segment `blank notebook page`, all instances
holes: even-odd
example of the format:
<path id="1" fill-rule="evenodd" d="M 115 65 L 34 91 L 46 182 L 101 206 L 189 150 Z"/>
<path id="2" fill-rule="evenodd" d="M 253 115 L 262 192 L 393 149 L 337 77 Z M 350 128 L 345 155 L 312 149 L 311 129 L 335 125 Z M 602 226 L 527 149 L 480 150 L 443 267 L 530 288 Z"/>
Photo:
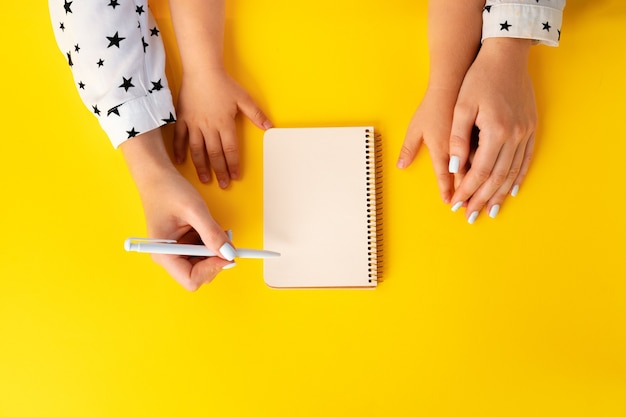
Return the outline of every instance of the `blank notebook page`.
<path id="1" fill-rule="evenodd" d="M 371 240 L 368 235 L 368 142 L 373 143 L 373 127 L 348 127 L 344 128 L 314 128 L 270 129 L 264 134 L 264 247 L 282 253 L 280 258 L 264 260 L 264 280 L 270 287 L 376 287 L 376 280 L 371 278 Z"/>

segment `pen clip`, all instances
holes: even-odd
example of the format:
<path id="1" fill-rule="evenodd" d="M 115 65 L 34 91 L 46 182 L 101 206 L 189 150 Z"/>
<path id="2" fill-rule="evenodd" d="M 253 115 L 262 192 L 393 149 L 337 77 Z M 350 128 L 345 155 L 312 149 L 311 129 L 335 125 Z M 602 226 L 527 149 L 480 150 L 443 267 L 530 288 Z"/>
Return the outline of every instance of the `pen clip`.
<path id="1" fill-rule="evenodd" d="M 130 237 L 125 240 L 124 245 L 125 250 L 128 251 L 130 250 L 132 244 L 141 243 L 156 243 L 173 244 L 177 242 L 176 240 L 169 239 L 147 238 L 142 238 Z"/>

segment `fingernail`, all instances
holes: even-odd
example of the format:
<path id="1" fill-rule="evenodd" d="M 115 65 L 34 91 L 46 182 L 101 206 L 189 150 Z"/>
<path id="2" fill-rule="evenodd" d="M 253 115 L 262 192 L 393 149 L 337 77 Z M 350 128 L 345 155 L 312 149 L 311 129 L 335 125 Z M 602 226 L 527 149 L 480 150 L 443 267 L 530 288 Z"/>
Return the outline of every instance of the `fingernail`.
<path id="1" fill-rule="evenodd" d="M 236 253 L 233 247 L 227 242 L 220 247 L 219 251 L 223 258 L 229 261 L 231 261 L 235 258 L 236 254 Z"/>
<path id="2" fill-rule="evenodd" d="M 449 173 L 458 173 L 460 164 L 460 160 L 458 156 L 452 156 L 450 157 L 449 166 Z"/>
<path id="3" fill-rule="evenodd" d="M 496 204 L 497 205 L 492 206 L 489 212 L 489 217 L 492 218 L 496 218 L 497 214 L 498 215 L 500 207 L 500 205 Z"/>
<path id="4" fill-rule="evenodd" d="M 456 212 L 458 209 L 462 207 L 463 203 L 464 202 L 460 202 L 462 201 L 456 203 L 451 207 L 452 212 Z"/>
<path id="5" fill-rule="evenodd" d="M 231 229 L 230 229 L 226 231 L 227 237 L 228 235 L 229 240 L 233 240 L 232 239 L 233 234 Z"/>
<path id="6" fill-rule="evenodd" d="M 209 181 L 209 177 L 205 174 L 201 174 L 199 177 L 200 181 L 204 183 L 208 182 Z"/>
<path id="7" fill-rule="evenodd" d="M 402 169 L 406 168 L 407 166 L 407 164 L 405 160 L 403 159 L 399 159 L 397 162 L 397 168 Z"/>
<path id="8" fill-rule="evenodd" d="M 228 182 L 225 180 L 220 180 L 219 183 L 219 187 L 223 189 L 227 187 L 228 186 Z"/>
<path id="9" fill-rule="evenodd" d="M 266 130 L 271 128 L 273 127 L 272 123 L 268 120 L 266 120 L 263 122 L 263 126 Z"/>
<path id="10" fill-rule="evenodd" d="M 515 197 L 518 194 L 519 190 L 519 185 L 515 185 L 512 189 L 511 192 L 511 196 Z"/>
<path id="11" fill-rule="evenodd" d="M 468 219 L 468 223 L 470 224 L 473 224 L 477 218 L 479 214 L 479 212 L 478 211 L 473 211 Z"/>
<path id="12" fill-rule="evenodd" d="M 230 269 L 236 266 L 237 264 L 234 262 L 227 264 L 222 267 L 222 270 L 225 270 Z"/>

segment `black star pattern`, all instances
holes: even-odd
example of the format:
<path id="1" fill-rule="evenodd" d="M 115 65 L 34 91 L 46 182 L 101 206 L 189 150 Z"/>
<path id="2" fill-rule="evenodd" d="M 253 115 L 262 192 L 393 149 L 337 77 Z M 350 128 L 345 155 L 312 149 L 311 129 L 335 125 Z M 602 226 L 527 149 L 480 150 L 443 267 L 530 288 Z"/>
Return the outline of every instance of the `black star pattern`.
<path id="1" fill-rule="evenodd" d="M 112 108 L 107 111 L 107 116 L 110 116 L 112 114 L 116 114 L 114 115 L 120 116 L 120 114 L 118 108 L 120 106 L 117 106 Z"/>
<path id="2" fill-rule="evenodd" d="M 60 22 L 60 27 L 59 25 L 60 30 L 64 31 L 65 29 L 64 23 L 62 22 Z"/>
<path id="3" fill-rule="evenodd" d="M 150 44 L 146 43 L 144 37 L 142 37 L 143 48 L 143 52 L 146 53 L 146 50 L 149 45 Z"/>
<path id="4" fill-rule="evenodd" d="M 71 67 L 73 66 L 73 62 L 71 56 L 71 52 L 67 52 L 66 54 L 68 61 L 69 66 Z"/>
<path id="5" fill-rule="evenodd" d="M 157 27 L 155 26 L 154 28 L 150 29 L 151 33 L 151 36 L 157 36 L 158 38 L 159 31 Z"/>
<path id="6" fill-rule="evenodd" d="M 71 6 L 71 5 L 73 2 L 71 1 L 67 2 L 69 1 L 65 0 L 64 4 L 64 8 L 67 15 L 67 13 L 72 13 Z"/>
<path id="7" fill-rule="evenodd" d="M 123 40 L 127 38 L 123 37 L 119 37 L 119 35 L 117 31 L 116 31 L 115 35 L 111 37 L 106 36 L 110 43 L 107 47 L 108 48 L 110 48 L 112 46 L 120 47 L 119 43 Z"/>
<path id="8" fill-rule="evenodd" d="M 119 4 L 117 0 L 110 0 L 110 4 L 109 2 L 108 6 L 111 6 L 114 10 L 116 6 L 119 6 Z"/>
<path id="9" fill-rule="evenodd" d="M 173 114 L 170 111 L 169 117 L 166 119 L 160 119 L 167 124 L 171 123 L 176 122 L 176 120 Z"/>
<path id="10" fill-rule="evenodd" d="M 104 62 L 104 60 L 103 59 L 99 59 L 97 63 L 98 67 L 99 68 L 103 66 Z"/>
<path id="11" fill-rule="evenodd" d="M 544 22 L 546 23 L 542 23 L 543 27 L 544 28 L 541 30 L 545 30 L 549 32 L 551 27 L 552 26 L 550 26 L 548 21 Z"/>
<path id="12" fill-rule="evenodd" d="M 153 87 L 151 91 L 159 91 L 163 88 L 162 83 L 162 79 L 160 79 L 156 82 L 151 82 L 153 85 Z"/>
<path id="13" fill-rule="evenodd" d="M 83 90 L 85 89 L 85 84 L 81 81 L 79 81 L 78 85 L 80 89 L 84 89 Z"/>
<path id="14" fill-rule="evenodd" d="M 128 138 L 132 138 L 138 135 L 140 133 L 136 131 L 135 130 L 134 126 L 130 131 L 126 131 L 127 134 L 128 132 Z"/>
<path id="15" fill-rule="evenodd" d="M 142 6 L 138 6 L 136 7 L 136 11 L 140 16 L 143 12 L 144 13 L 143 5 Z"/>
<path id="16" fill-rule="evenodd" d="M 77 44 L 74 46 L 75 52 L 76 52 L 78 53 L 80 49 L 79 44 Z"/>
<path id="17" fill-rule="evenodd" d="M 508 20 L 503 23 L 500 24 L 501 28 L 500 27 L 501 32 L 503 30 L 509 31 L 509 28 L 513 25 L 508 24 Z"/>
<path id="18" fill-rule="evenodd" d="M 132 83 L 132 77 L 131 77 L 128 79 L 127 80 L 124 76 L 123 78 L 123 83 L 118 87 L 120 88 L 124 88 L 127 93 L 131 87 L 135 87 Z"/>
<path id="19" fill-rule="evenodd" d="M 486 10 L 489 14 L 492 6 L 490 5 L 489 5 L 487 6 L 485 6 L 484 8 L 485 12 Z"/>
<path id="20" fill-rule="evenodd" d="M 94 113 L 95 114 L 99 116 L 100 116 L 101 112 L 98 108 L 97 105 L 93 105 L 95 106 L 92 106 Z"/>

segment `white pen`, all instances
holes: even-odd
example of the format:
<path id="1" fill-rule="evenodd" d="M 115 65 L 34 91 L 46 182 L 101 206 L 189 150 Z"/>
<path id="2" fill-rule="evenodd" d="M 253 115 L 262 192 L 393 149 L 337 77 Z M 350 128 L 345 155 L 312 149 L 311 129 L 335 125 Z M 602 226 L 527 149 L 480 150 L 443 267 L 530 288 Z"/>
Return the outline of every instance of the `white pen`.
<path id="1" fill-rule="evenodd" d="M 127 238 L 124 243 L 124 247 L 126 251 L 133 251 L 143 253 L 165 254 L 176 255 L 196 256 L 209 257 L 218 256 L 217 254 L 209 250 L 204 245 L 184 244 L 178 244 L 176 240 L 141 238 Z M 242 258 L 258 259 L 279 257 L 280 253 L 272 251 L 241 248 L 237 248 L 235 257 Z"/>

